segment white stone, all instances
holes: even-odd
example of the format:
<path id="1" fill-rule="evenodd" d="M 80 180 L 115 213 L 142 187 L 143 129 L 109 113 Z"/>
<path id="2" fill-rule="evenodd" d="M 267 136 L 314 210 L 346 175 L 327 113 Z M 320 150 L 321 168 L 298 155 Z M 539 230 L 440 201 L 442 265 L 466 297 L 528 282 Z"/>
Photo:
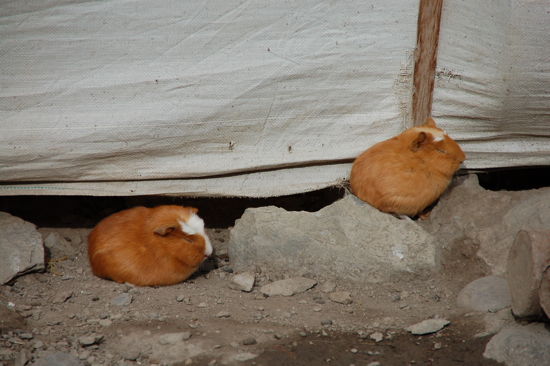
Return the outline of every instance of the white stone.
<path id="1" fill-rule="evenodd" d="M 433 333 L 443 329 L 446 325 L 450 324 L 450 321 L 445 319 L 428 319 L 407 328 L 405 329 L 415 335 L 420 335 Z"/>

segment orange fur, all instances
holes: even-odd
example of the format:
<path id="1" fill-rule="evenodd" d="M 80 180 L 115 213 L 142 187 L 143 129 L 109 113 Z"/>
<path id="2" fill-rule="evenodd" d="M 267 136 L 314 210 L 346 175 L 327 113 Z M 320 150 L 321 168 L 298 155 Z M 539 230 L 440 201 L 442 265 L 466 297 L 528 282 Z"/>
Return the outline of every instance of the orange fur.
<path id="1" fill-rule="evenodd" d="M 355 161 L 352 167 L 350 178 L 351 189 L 357 197 L 384 212 L 415 217 L 437 200 L 447 187 L 453 175 L 465 159 L 465 155 L 457 143 L 435 126 L 435 121 L 429 117 L 424 125 L 408 129 L 393 138 L 376 144 L 361 154 Z M 442 141 L 433 141 L 438 136 L 443 136 Z"/>
<path id="2" fill-rule="evenodd" d="M 88 255 L 93 273 L 99 277 L 113 280 L 120 283 L 127 282 L 140 286 L 170 285 L 183 281 L 191 275 L 205 258 L 205 238 L 200 234 L 189 235 L 182 231 L 178 221 L 187 222 L 191 213 L 198 212 L 195 208 L 172 205 L 166 205 L 153 208 L 137 207 L 118 212 L 102 220 L 90 233 L 88 243 Z"/>

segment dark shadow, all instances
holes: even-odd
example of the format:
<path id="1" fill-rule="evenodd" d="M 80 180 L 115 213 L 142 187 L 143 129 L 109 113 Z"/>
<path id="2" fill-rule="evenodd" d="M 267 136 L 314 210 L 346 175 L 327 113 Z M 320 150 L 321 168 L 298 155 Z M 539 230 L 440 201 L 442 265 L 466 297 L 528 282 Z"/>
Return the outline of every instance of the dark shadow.
<path id="1" fill-rule="evenodd" d="M 528 167 L 509 169 L 501 169 L 489 170 L 477 173 L 480 185 L 487 190 L 498 191 L 502 190 L 515 191 L 537 189 L 550 186 L 550 166 L 543 166 L 539 167 Z"/>
<path id="2" fill-rule="evenodd" d="M 132 207 L 140 205 L 150 207 L 166 204 L 174 204 L 195 207 L 199 209 L 199 214 L 204 220 L 207 227 L 212 228 L 226 228 L 234 225 L 236 219 L 240 218 L 247 208 L 273 205 L 291 211 L 302 211 L 315 212 L 343 197 L 345 193 L 344 188 L 330 187 L 321 190 L 299 194 L 278 197 L 262 198 L 239 198 L 235 197 L 207 198 L 154 196 L 108 197 L 70 196 L 0 196 L 0 211 L 6 212 L 33 223 L 39 227 L 59 227 L 92 228 L 102 219 L 113 213 Z"/>

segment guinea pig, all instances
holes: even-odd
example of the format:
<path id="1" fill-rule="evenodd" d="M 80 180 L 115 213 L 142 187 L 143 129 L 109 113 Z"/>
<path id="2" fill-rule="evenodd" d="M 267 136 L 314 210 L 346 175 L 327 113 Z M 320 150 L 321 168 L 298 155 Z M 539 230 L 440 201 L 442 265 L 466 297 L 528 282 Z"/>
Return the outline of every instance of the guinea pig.
<path id="1" fill-rule="evenodd" d="M 429 215 L 428 207 L 435 203 L 448 186 L 453 175 L 465 159 L 465 155 L 458 144 L 447 135 L 445 131 L 436 127 L 435 122 L 432 118 L 428 118 L 422 126 L 413 127 L 390 139 L 377 143 L 359 155 L 353 164 L 350 176 L 350 184 L 352 192 L 361 200 L 368 203 L 383 212 L 394 214 L 402 218 L 406 216 L 413 218 L 417 216 L 423 219 Z"/>
<path id="2" fill-rule="evenodd" d="M 100 221 L 90 234 L 88 241 L 88 255 L 92 270 L 96 276 L 121 283 L 126 282 L 140 286 L 170 285 L 183 281 L 196 271 L 203 260 L 212 254 L 213 250 L 211 243 L 204 229 L 204 222 L 197 214 L 196 208 L 173 205 L 165 205 L 152 208 L 136 207 L 116 213 Z"/>

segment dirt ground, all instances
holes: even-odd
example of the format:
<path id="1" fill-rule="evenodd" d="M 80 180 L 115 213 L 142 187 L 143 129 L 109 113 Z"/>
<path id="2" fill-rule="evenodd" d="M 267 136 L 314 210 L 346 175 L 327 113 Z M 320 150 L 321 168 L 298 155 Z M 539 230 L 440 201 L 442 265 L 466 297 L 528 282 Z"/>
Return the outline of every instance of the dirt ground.
<path id="1" fill-rule="evenodd" d="M 340 198 L 345 193 L 343 189 L 327 189 L 322 191 L 274 199 L 196 199 L 149 197 L 135 198 L 51 197 L 0 197 L 0 209 L 36 224 L 44 237 L 55 230 L 78 250 L 76 257 L 63 260 L 51 252 L 48 272 L 25 275 L 0 289 L 0 315 L 3 319 L 0 342 L 0 366 L 13 366 L 17 355 L 26 348 L 35 359 L 53 352 L 72 353 L 91 365 L 160 365 L 159 356 L 146 347 L 147 341 L 163 334 L 189 332 L 186 350 L 174 365 L 409 365 L 500 365 L 481 356 L 491 336 L 473 337 L 485 330 L 482 314 L 464 314 L 456 305 L 456 295 L 470 281 L 489 274 L 487 266 L 475 256 L 476 247 L 467 242 L 452 243 L 444 253 L 443 265 L 439 274 L 426 281 L 412 279 L 408 282 L 379 284 L 335 283 L 337 291 L 350 291 L 353 303 L 345 305 L 331 301 L 321 287 L 332 279 L 315 276 L 318 285 L 306 292 L 289 297 L 266 297 L 259 292 L 259 286 L 273 280 L 257 273 L 257 286 L 249 293 L 228 288 L 232 275 L 227 249 L 231 227 L 246 207 L 276 205 L 291 210 L 315 211 Z M 199 213 L 205 220 L 215 253 L 191 279 L 173 286 L 143 288 L 102 280 L 92 275 L 86 256 L 86 237 L 98 220 L 116 211 L 139 204 L 153 205 L 163 203 L 175 203 L 199 207 Z M 532 186 L 523 187 L 518 191 L 485 191 L 491 206 L 483 208 L 488 212 L 502 212 L 496 215 L 486 214 L 479 226 L 495 224 L 512 206 L 540 192 Z M 438 223 L 454 213 L 454 202 L 443 197 L 431 216 L 420 224 L 435 235 L 444 235 Z M 451 323 L 441 331 L 423 336 L 413 336 L 404 328 L 433 317 L 449 319 Z M 491 188 L 514 187 L 497 175 L 497 180 L 481 176 L 479 181 Z M 133 300 L 129 305 L 115 306 L 110 301 L 122 294 L 129 294 Z M 83 347 L 79 338 L 92 335 L 102 339 Z M 140 348 L 140 352 L 130 352 L 133 346 Z"/>

